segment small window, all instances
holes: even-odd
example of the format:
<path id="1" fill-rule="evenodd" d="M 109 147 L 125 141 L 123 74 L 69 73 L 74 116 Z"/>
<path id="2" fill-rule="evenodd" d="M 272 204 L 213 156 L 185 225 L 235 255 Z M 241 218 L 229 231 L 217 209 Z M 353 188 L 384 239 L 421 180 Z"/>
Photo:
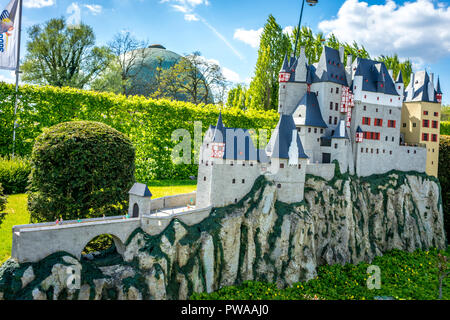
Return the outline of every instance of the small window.
<path id="1" fill-rule="evenodd" d="M 336 94 L 340 93 L 339 92 L 339 88 L 336 88 Z"/>
<path id="2" fill-rule="evenodd" d="M 338 149 L 338 144 L 335 144 L 335 149 Z"/>
<path id="3" fill-rule="evenodd" d="M 363 106 L 363 110 L 366 111 L 367 111 L 367 106 Z"/>
<path id="4" fill-rule="evenodd" d="M 206 181 L 207 181 L 206 175 L 203 180 Z"/>
<path id="5" fill-rule="evenodd" d="M 236 183 L 236 179 L 233 179 L 232 182 L 234 185 Z"/>
<path id="6" fill-rule="evenodd" d="M 434 112 L 434 116 L 437 117 L 439 117 L 439 112 Z"/>
<path id="7" fill-rule="evenodd" d="M 333 102 L 330 102 L 330 110 L 333 110 Z"/>
<path id="8" fill-rule="evenodd" d="M 364 148 L 361 148 L 361 153 L 364 153 Z"/>
<path id="9" fill-rule="evenodd" d="M 405 123 L 403 123 L 403 128 L 406 128 L 407 126 L 407 124 Z"/>
<path id="10" fill-rule="evenodd" d="M 331 93 L 333 93 L 333 88 L 331 88 Z"/>
<path id="11" fill-rule="evenodd" d="M 392 153 L 394 152 L 390 151 L 390 155 L 394 154 Z"/>
<path id="12" fill-rule="evenodd" d="M 428 128 L 429 128 L 429 120 L 423 120 L 423 127 Z"/>
<path id="13" fill-rule="evenodd" d="M 439 125 L 438 121 L 432 121 L 432 128 L 437 129 L 438 129 Z"/>
<path id="14" fill-rule="evenodd" d="M 282 162 L 280 165 L 280 169 L 284 169 L 284 164 Z"/>
<path id="15" fill-rule="evenodd" d="M 339 105 L 337 102 L 335 105 L 335 111 L 338 111 L 339 109 Z"/>
<path id="16" fill-rule="evenodd" d="M 389 114 L 392 114 L 392 110 L 389 110 Z M 392 103 L 392 98 L 391 101 Z"/>
<path id="17" fill-rule="evenodd" d="M 321 129 L 321 134 L 325 133 L 324 132 L 324 129 Z"/>
<path id="18" fill-rule="evenodd" d="M 339 118 L 335 117 L 334 122 L 335 125 L 337 125 L 338 119 Z"/>
<path id="19" fill-rule="evenodd" d="M 311 133 L 312 129 L 310 128 L 308 128 L 308 133 Z"/>
<path id="20" fill-rule="evenodd" d="M 279 189 L 281 189 L 282 185 L 280 184 L 278 184 L 277 187 Z"/>
<path id="21" fill-rule="evenodd" d="M 298 169 L 301 169 L 302 167 L 302 165 L 300 163 L 298 166 Z"/>
<path id="22" fill-rule="evenodd" d="M 413 123 L 413 127 L 416 128 L 417 126 L 417 124 L 415 123 Z"/>
<path id="23" fill-rule="evenodd" d="M 424 113 L 423 114 L 427 116 L 429 113 L 428 111 L 424 111 Z"/>
<path id="24" fill-rule="evenodd" d="M 316 127 L 314 130 L 315 135 L 316 134 L 318 133 L 318 129 Z"/>
<path id="25" fill-rule="evenodd" d="M 242 184 L 245 184 L 245 179 L 242 179 Z"/>

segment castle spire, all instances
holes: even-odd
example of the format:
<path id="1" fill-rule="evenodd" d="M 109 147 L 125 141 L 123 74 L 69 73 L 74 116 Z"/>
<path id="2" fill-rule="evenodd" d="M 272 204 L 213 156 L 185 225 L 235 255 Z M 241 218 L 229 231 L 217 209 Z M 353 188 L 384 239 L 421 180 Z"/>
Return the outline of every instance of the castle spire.
<path id="1" fill-rule="evenodd" d="M 442 96 L 442 93 L 440 85 L 440 80 L 438 76 L 437 84 L 437 88 L 436 90 L 437 94 L 441 94 Z"/>
<path id="2" fill-rule="evenodd" d="M 225 128 L 223 124 L 221 111 L 220 111 L 218 120 L 214 134 L 213 141 L 216 142 L 224 142 L 225 140 Z"/>
<path id="3" fill-rule="evenodd" d="M 400 84 L 403 83 L 404 83 L 401 69 L 399 72 L 399 74 L 397 78 L 396 83 Z"/>

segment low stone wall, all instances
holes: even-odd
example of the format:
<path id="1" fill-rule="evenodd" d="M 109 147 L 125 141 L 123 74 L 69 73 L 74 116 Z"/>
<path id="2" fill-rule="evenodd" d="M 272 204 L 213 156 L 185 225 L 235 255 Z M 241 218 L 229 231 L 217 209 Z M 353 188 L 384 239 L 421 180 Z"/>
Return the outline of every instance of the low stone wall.
<path id="1" fill-rule="evenodd" d="M 167 216 L 147 215 L 143 216 L 141 226 L 142 230 L 151 235 L 158 235 L 168 227 L 172 220 L 177 219 L 186 224 L 187 225 L 191 226 L 199 223 L 205 219 L 210 215 L 212 207 L 206 207 L 208 208 L 197 209 L 186 212 L 171 215 Z"/>
<path id="2" fill-rule="evenodd" d="M 335 170 L 335 165 L 334 163 L 332 164 L 308 164 L 306 167 L 306 174 L 312 175 L 314 176 L 321 177 L 326 180 L 329 181 L 333 179 L 334 178 Z"/>
<path id="3" fill-rule="evenodd" d="M 176 195 L 174 196 L 169 196 L 152 200 L 151 201 L 151 211 L 159 210 L 164 209 L 170 208 L 183 207 L 188 205 L 195 205 L 196 203 L 196 192 L 192 192 L 192 193 Z M 192 198 L 192 203 L 191 201 Z"/>

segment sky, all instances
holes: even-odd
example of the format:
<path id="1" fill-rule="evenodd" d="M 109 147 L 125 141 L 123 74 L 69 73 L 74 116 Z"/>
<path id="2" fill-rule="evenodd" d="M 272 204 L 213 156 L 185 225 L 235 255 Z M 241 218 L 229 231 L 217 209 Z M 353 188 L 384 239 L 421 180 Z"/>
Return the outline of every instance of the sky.
<path id="1" fill-rule="evenodd" d="M 97 45 L 106 45 L 117 32 L 130 31 L 137 39 L 145 40 L 152 44 L 160 44 L 170 50 L 183 55 L 198 51 L 206 58 L 214 61 L 219 64 L 228 80 L 235 83 L 250 83 L 256 62 L 260 34 L 269 14 L 273 15 L 287 33 L 298 23 L 302 0 L 97 0 L 24 0 L 23 16 L 22 59 L 26 53 L 27 31 L 32 25 L 41 24 L 52 18 L 64 16 L 70 22 L 76 23 L 80 21 L 92 26 L 97 38 Z M 416 71 L 425 69 L 440 76 L 441 87 L 444 94 L 444 104 L 450 104 L 450 2 L 434 0 L 320 0 L 315 7 L 306 6 L 302 25 L 310 27 L 315 32 L 323 32 L 326 36 L 333 33 L 342 41 L 349 42 L 355 41 L 365 46 L 372 57 L 397 53 L 402 58 L 410 58 Z M 14 74 L 8 71 L 0 71 L 0 81 L 14 82 Z M 10 0 L 0 0 L 0 6 L 5 7 Z"/>

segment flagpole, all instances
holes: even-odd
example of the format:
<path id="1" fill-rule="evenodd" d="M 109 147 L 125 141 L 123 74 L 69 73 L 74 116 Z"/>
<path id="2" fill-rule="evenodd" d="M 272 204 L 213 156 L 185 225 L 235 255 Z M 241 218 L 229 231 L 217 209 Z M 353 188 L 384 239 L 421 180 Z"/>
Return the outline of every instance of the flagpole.
<path id="1" fill-rule="evenodd" d="M 16 72 L 15 70 L 16 76 L 16 84 L 15 89 L 16 95 L 15 99 L 14 118 L 13 139 L 13 145 L 12 156 L 14 159 L 15 155 L 15 151 L 16 133 L 17 120 L 16 115 L 17 117 L 18 103 L 19 79 L 20 73 L 20 57 L 21 47 L 22 15 L 22 4 L 23 0 L 19 0 L 19 23 L 18 42 L 17 53 Z"/>

